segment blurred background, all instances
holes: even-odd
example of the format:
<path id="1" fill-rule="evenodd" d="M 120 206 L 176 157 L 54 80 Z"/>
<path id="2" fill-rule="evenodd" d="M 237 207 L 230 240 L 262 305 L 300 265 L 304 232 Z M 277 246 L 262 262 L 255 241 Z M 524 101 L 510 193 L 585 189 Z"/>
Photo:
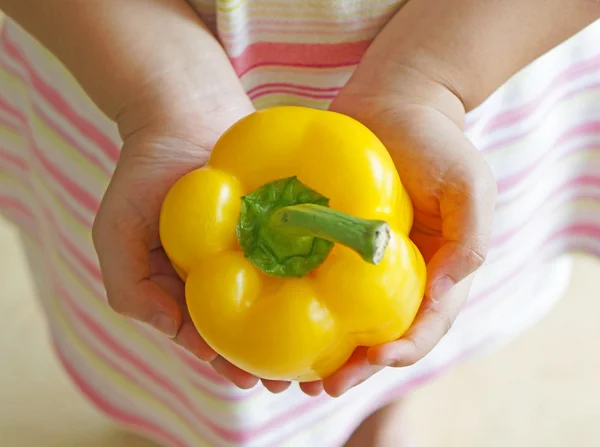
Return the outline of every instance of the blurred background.
<path id="1" fill-rule="evenodd" d="M 410 397 L 407 423 L 412 426 L 418 447 L 563 447 L 567 446 L 590 447 L 600 446 L 600 387 L 597 382 L 600 366 L 600 350 L 595 343 L 600 340 L 600 263 L 582 257 L 575 260 L 572 284 L 560 304 L 537 325 L 507 346 L 462 364 L 443 377 L 426 385 Z M 45 321 L 37 303 L 32 281 L 16 231 L 8 222 L 0 218 L 0 368 L 0 447 L 151 447 L 150 443 L 118 431 L 81 397 L 64 375 L 54 357 L 47 339 Z"/>

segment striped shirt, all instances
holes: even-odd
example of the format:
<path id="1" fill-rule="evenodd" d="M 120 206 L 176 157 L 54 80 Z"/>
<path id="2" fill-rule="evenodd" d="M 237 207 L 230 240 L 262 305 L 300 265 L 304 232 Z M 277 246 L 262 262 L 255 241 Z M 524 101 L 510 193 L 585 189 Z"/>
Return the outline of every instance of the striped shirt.
<path id="1" fill-rule="evenodd" d="M 430 355 L 413 367 L 384 371 L 339 399 L 306 397 L 296 387 L 280 395 L 272 395 L 260 386 L 248 391 L 237 389 L 214 373 L 212 369 L 156 332 L 115 315 L 107 305 L 99 269 L 91 239 L 92 222 L 119 155 L 120 142 L 115 126 L 97 109 L 62 65 L 19 27 L 8 20 L 0 39 L 0 210 L 20 226 L 56 352 L 69 376 L 90 401 L 120 425 L 166 446 L 280 447 L 341 446 L 355 426 L 372 410 L 409 391 L 475 353 L 510 340 L 541 317 L 559 297 L 569 277 L 569 260 L 562 255 L 574 250 L 600 255 L 600 23 L 596 23 L 524 69 L 468 116 L 467 133 L 489 162 L 498 180 L 499 195 L 490 258 L 476 278 L 472 293 L 454 327 Z M 209 27 L 218 35 L 247 92 L 258 108 L 289 104 L 325 109 L 347 80 L 375 35 L 404 2 L 396 0 L 337 0 L 296 2 L 289 0 L 189 0 Z"/>

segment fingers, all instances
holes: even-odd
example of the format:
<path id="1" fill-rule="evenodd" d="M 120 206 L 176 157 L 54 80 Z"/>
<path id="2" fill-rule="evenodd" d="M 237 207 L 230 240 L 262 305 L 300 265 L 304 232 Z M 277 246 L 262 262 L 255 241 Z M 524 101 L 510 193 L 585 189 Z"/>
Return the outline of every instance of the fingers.
<path id="1" fill-rule="evenodd" d="M 174 339 L 175 342 L 203 361 L 209 362 L 217 358 L 218 354 L 206 343 L 198 333 L 195 327 L 189 319 L 185 318 L 184 319 L 183 323 L 178 333 Z"/>
<path id="2" fill-rule="evenodd" d="M 399 340 L 369 349 L 367 358 L 371 364 L 383 366 L 409 366 L 420 360 L 433 349 L 450 329 L 468 296 L 472 279 L 471 275 L 484 263 L 491 234 L 496 194 L 496 183 L 488 167 L 474 148 L 466 148 L 464 158 L 447 172 L 443 189 L 439 198 L 441 219 L 442 239 L 424 233 L 420 234 L 419 247 L 436 249 L 424 254 L 428 257 L 426 295 L 418 315 L 408 332 Z"/>
<path id="3" fill-rule="evenodd" d="M 427 355 L 439 342 L 449 330 L 457 316 L 468 295 L 472 280 L 472 276 L 457 284 L 441 301 L 433 301 L 426 298 L 413 324 L 407 333 L 397 341 L 369 348 L 367 355 L 368 361 L 371 365 L 402 367 L 413 365 Z"/>
<path id="4" fill-rule="evenodd" d="M 241 389 L 250 389 L 256 386 L 259 380 L 258 378 L 240 369 L 232 364 L 222 357 L 219 356 L 210 362 L 215 371 Z M 292 382 L 260 379 L 266 389 L 275 394 L 281 393 L 288 389 Z"/>
<path id="5" fill-rule="evenodd" d="M 266 389 L 270 391 L 272 393 L 277 394 L 282 392 L 288 389 L 291 384 L 291 382 L 285 381 L 279 381 L 273 380 L 261 379 L 262 384 L 264 385 Z"/>
<path id="6" fill-rule="evenodd" d="M 381 367 L 370 364 L 367 358 L 367 348 L 358 347 L 345 365 L 331 376 L 323 380 L 323 386 L 326 393 L 332 397 L 338 397 L 342 395 L 352 388 L 362 383 L 370 377 L 381 370 Z"/>
<path id="7" fill-rule="evenodd" d="M 94 244 L 97 251 L 109 305 L 118 313 L 148 324 L 170 337 L 175 337 L 179 331 L 182 321 L 182 313 L 177 303 L 158 284 L 151 280 L 149 257 L 149 231 L 140 219 L 123 217 L 114 220 L 107 218 L 101 209 L 94 224 L 93 233 Z"/>
<path id="8" fill-rule="evenodd" d="M 324 390 L 322 381 L 315 381 L 313 382 L 306 382 L 300 383 L 300 388 L 303 392 L 309 396 L 314 397 L 315 397 L 321 394 Z"/>
<path id="9" fill-rule="evenodd" d="M 182 281 L 177 277 L 171 276 L 167 278 L 173 282 L 177 281 L 181 289 L 179 294 L 172 293 L 172 296 L 176 297 L 182 313 L 182 324 L 179 331 L 174 339 L 175 342 L 193 354 L 201 360 L 209 362 L 215 359 L 218 355 L 200 335 L 193 323 L 185 304 L 184 291 L 184 286 Z M 163 278 L 154 276 L 152 279 L 158 283 L 164 289 L 169 293 L 169 289 L 165 287 Z"/>
<path id="10" fill-rule="evenodd" d="M 256 377 L 238 368 L 220 356 L 210 362 L 215 371 L 225 378 L 233 383 L 241 389 L 251 389 L 258 383 L 259 379 Z"/>
<path id="11" fill-rule="evenodd" d="M 203 361 L 212 361 L 217 357 L 217 353 L 208 345 L 200 335 L 194 325 L 189 314 L 185 301 L 185 286 L 175 271 L 162 248 L 158 248 L 150 252 L 150 270 L 152 274 L 150 279 L 160 286 L 179 306 L 182 316 L 182 323 L 174 341 Z"/>
<path id="12" fill-rule="evenodd" d="M 440 301 L 453 287 L 479 268 L 485 261 L 491 235 L 496 196 L 496 183 L 487 164 L 474 148 L 457 167 L 451 169 L 447 175 L 446 186 L 439 197 L 442 222 L 442 231 L 443 243 L 428 263 L 428 277 L 427 294 L 432 301 Z"/>

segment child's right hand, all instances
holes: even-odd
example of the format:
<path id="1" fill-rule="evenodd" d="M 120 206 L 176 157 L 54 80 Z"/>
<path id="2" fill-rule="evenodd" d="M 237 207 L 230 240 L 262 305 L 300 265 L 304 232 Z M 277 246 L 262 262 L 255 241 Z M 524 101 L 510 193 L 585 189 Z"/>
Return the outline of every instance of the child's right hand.
<path id="1" fill-rule="evenodd" d="M 118 122 L 124 142 L 118 164 L 104 197 L 93 227 L 93 238 L 98 255 L 110 306 L 120 314 L 151 325 L 203 360 L 211 362 L 216 370 L 241 388 L 252 388 L 259 379 L 238 369 L 217 355 L 202 339 L 192 323 L 185 304 L 184 285 L 172 267 L 160 243 L 158 230 L 159 214 L 164 197 L 172 185 L 183 175 L 205 163 L 215 142 L 229 126 L 254 110 L 247 96 L 237 94 L 219 98 L 215 107 L 203 107 L 201 113 L 190 107 L 175 107 L 172 111 L 144 102 L 128 109 L 119 117 Z M 286 383 L 264 381 L 267 388 L 277 392 L 287 387 Z M 197 101 L 206 106 L 211 98 L 204 98 Z"/>

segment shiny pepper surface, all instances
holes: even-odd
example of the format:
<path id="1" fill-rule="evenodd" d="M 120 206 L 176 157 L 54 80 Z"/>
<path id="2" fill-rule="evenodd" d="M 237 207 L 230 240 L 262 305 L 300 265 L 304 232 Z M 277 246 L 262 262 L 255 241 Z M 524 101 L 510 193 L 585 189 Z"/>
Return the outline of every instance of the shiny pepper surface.
<path id="1" fill-rule="evenodd" d="M 250 114 L 232 126 L 217 142 L 207 165 L 182 177 L 168 192 L 161 211 L 160 236 L 166 253 L 186 284 L 186 301 L 193 323 L 209 345 L 233 364 L 261 378 L 310 381 L 326 377 L 342 366 L 357 346 L 371 346 L 395 340 L 404 334 L 411 324 L 422 300 L 426 275 L 423 258 L 408 237 L 413 217 L 412 206 L 387 150 L 372 132 L 356 121 L 342 114 L 297 107 L 278 107 Z"/>

